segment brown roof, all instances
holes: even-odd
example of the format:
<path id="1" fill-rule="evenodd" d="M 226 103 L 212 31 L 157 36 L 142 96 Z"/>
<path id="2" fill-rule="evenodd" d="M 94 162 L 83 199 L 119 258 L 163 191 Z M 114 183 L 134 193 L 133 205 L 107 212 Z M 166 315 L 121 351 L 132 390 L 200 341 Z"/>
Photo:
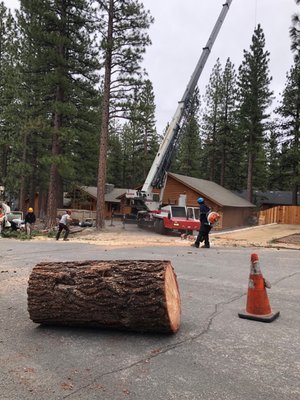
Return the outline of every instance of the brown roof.
<path id="1" fill-rule="evenodd" d="M 168 175 L 179 181 L 192 189 L 197 192 L 202 196 L 208 199 L 221 206 L 240 207 L 255 207 L 255 205 L 246 200 L 212 181 L 190 177 L 173 173 L 168 173 Z"/>

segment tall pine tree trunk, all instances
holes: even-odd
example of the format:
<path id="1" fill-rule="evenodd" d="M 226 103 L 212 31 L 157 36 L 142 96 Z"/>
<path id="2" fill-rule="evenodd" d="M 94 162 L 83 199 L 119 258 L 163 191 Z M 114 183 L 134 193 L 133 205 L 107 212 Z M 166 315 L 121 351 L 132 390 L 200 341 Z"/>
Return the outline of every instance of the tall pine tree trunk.
<path id="1" fill-rule="evenodd" d="M 3 144 L 0 150 L 1 157 L 0 166 L 1 175 L 0 182 L 1 186 L 3 185 L 5 180 L 7 176 L 8 155 L 9 147 L 9 146 L 5 144 Z"/>
<path id="2" fill-rule="evenodd" d="M 39 191 L 38 202 L 38 211 L 37 216 L 40 218 L 44 219 L 46 215 L 47 207 L 47 193 L 45 193 L 40 187 Z"/>
<path id="3" fill-rule="evenodd" d="M 46 224 L 48 228 L 52 228 L 56 225 L 57 203 L 57 197 L 58 177 L 59 175 L 56 163 L 56 161 L 53 161 L 50 168 L 50 177 L 48 190 L 47 213 L 47 222 Z M 52 156 L 56 157 L 59 153 L 59 145 L 58 141 L 59 141 L 57 133 L 58 125 L 58 117 L 56 114 L 55 119 L 55 125 L 53 137 L 52 142 Z"/>
<path id="4" fill-rule="evenodd" d="M 29 161 L 32 167 L 32 171 L 30 177 L 29 184 L 28 182 L 29 200 L 29 207 L 34 207 L 36 194 L 38 183 L 36 175 L 37 171 L 36 164 L 37 166 L 37 151 L 36 147 L 33 147 L 32 152 L 28 161 Z"/>
<path id="5" fill-rule="evenodd" d="M 221 164 L 220 181 L 220 185 L 224 187 L 225 183 L 225 177 L 226 159 L 226 155 L 225 146 L 222 146 L 221 160 Z"/>
<path id="6" fill-rule="evenodd" d="M 60 130 L 62 126 L 62 116 L 61 112 L 55 111 L 53 118 L 53 126 L 52 149 L 52 155 L 53 159 L 50 170 L 50 178 L 48 192 L 47 215 L 47 222 L 46 224 L 48 228 L 52 228 L 56 225 L 57 209 L 58 203 L 59 189 L 61 192 L 60 183 L 60 175 L 58 170 L 57 161 L 58 156 L 61 154 L 61 148 L 59 134 Z M 58 84 L 56 90 L 55 99 L 58 104 L 62 104 L 65 98 L 64 93 L 63 87 Z M 58 46 L 58 52 L 61 59 L 65 59 L 65 49 L 63 43 Z M 59 75 L 62 75 L 62 68 L 61 65 L 58 70 Z M 63 14 L 64 19 L 66 14 Z M 62 38 L 64 35 L 62 31 Z"/>
<path id="7" fill-rule="evenodd" d="M 228 121 L 228 91 L 225 93 L 227 93 L 225 103 L 225 108 L 224 119 L 223 121 L 224 127 L 222 130 L 222 135 L 221 156 L 221 162 L 220 181 L 220 185 L 224 187 L 225 185 L 226 169 L 227 159 L 226 157 L 227 139 L 230 135 L 230 130 L 228 126 L 229 122 Z"/>
<path id="8" fill-rule="evenodd" d="M 25 213 L 26 211 L 25 203 L 26 199 L 26 181 L 24 172 L 23 172 L 20 178 L 20 182 L 19 201 L 19 209 Z M 26 162 L 27 152 L 27 131 L 24 131 L 23 141 L 23 145 L 22 162 L 24 166 Z"/>
<path id="9" fill-rule="evenodd" d="M 144 138 L 143 142 L 144 146 L 144 160 L 145 162 L 143 164 L 143 179 L 145 180 L 147 176 L 148 172 L 147 163 L 149 157 L 148 152 L 148 139 L 147 130 L 148 129 L 144 128 Z"/>
<path id="10" fill-rule="evenodd" d="M 55 111 L 53 125 L 52 150 L 52 155 L 53 159 L 50 170 L 50 177 L 48 191 L 47 214 L 47 220 L 46 224 L 48 228 L 52 228 L 56 226 L 57 208 L 58 203 L 57 200 L 58 198 L 59 180 L 60 179 L 57 164 L 57 158 L 61 153 L 59 138 L 59 133 L 62 123 L 62 115 Z M 62 90 L 59 86 L 57 89 L 56 99 L 58 103 L 62 102 L 64 97 Z"/>
<path id="11" fill-rule="evenodd" d="M 250 149 L 248 156 L 248 163 L 247 182 L 247 200 L 250 202 L 252 202 L 253 194 L 253 172 L 254 160 L 254 156 L 251 150 Z"/>
<path id="12" fill-rule="evenodd" d="M 294 142 L 294 146 L 293 144 L 295 154 L 299 155 L 296 158 L 296 162 L 293 163 L 293 173 L 292 171 L 293 177 L 292 198 L 292 205 L 297 206 L 298 204 L 298 197 L 299 183 L 298 185 L 299 179 L 300 165 L 299 138 L 299 130 L 300 126 L 299 121 L 299 116 L 300 112 L 299 107 L 297 107 L 296 120 L 294 138 L 295 136 Z M 299 101 L 296 103 L 299 104 Z"/>
<path id="13" fill-rule="evenodd" d="M 101 122 L 100 145 L 98 169 L 97 192 L 96 221 L 96 229 L 99 230 L 105 227 L 105 190 L 107 166 L 108 131 L 109 127 L 109 112 L 110 90 L 111 83 L 112 53 L 113 27 L 113 17 L 114 11 L 113 9 L 114 1 L 110 0 L 109 5 L 109 13 L 107 37 L 106 49 L 105 66 L 104 88 L 102 104 L 102 117 Z"/>
<path id="14" fill-rule="evenodd" d="M 209 180 L 211 181 L 215 181 L 216 177 L 215 174 L 216 176 L 216 157 L 215 153 L 216 145 L 216 122 L 214 122 L 213 127 L 212 140 L 210 144 L 211 148 L 210 150 L 211 154 L 210 153 L 211 160 L 210 158 L 209 173 Z"/>

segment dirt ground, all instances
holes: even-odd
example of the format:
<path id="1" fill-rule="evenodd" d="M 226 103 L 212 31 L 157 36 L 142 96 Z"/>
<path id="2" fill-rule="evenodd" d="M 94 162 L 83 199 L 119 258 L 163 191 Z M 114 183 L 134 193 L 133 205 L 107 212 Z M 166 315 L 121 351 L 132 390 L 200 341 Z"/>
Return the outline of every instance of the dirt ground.
<path id="1" fill-rule="evenodd" d="M 274 224 L 268 224 L 270 225 L 265 225 L 242 229 L 238 229 L 227 233 L 225 232 L 215 233 L 214 237 L 218 244 L 224 241 L 229 245 L 235 245 L 249 247 L 247 246 L 262 247 L 273 247 L 300 248 L 300 225 Z"/>
<path id="2" fill-rule="evenodd" d="M 128 224 L 124 225 L 119 222 L 115 222 L 111 225 L 110 221 L 102 232 L 96 232 L 95 228 L 85 228 L 78 232 L 78 229 L 72 228 L 73 232 L 70 236 L 70 240 L 111 247 L 131 247 L 154 246 L 174 246 L 183 245 L 190 246 L 194 240 L 194 236 L 184 239 L 178 234 L 162 235 L 149 231 L 140 229 L 134 224 Z M 258 226 L 228 231 L 211 231 L 210 240 L 212 247 L 272 247 L 279 248 L 300 249 L 300 225 L 269 224 L 269 225 Z"/>

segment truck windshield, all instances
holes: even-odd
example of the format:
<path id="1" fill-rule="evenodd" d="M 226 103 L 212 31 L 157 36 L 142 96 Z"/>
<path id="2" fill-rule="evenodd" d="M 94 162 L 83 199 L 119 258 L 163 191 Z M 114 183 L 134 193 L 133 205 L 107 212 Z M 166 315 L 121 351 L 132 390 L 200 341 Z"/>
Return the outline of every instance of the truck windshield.
<path id="1" fill-rule="evenodd" d="M 172 206 L 172 215 L 173 217 L 177 217 L 186 218 L 186 211 L 185 207 L 176 206 Z"/>
<path id="2" fill-rule="evenodd" d="M 194 208 L 195 218 L 195 219 L 199 220 L 200 218 L 200 210 L 197 206 L 197 208 Z"/>
<path id="3" fill-rule="evenodd" d="M 189 219 L 192 219 L 199 220 L 200 214 L 200 212 L 199 207 L 187 207 L 187 215 Z"/>
<path id="4" fill-rule="evenodd" d="M 194 219 L 194 211 L 192 207 L 188 207 L 187 210 L 187 217 L 190 219 Z"/>

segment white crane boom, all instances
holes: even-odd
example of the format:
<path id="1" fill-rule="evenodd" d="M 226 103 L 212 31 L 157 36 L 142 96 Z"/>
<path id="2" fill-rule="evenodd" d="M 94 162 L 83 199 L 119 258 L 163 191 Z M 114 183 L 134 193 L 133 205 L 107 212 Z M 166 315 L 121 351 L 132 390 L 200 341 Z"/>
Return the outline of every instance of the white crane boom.
<path id="1" fill-rule="evenodd" d="M 147 208 L 152 209 L 157 208 L 157 202 L 152 202 L 152 188 L 162 188 L 163 186 L 166 173 L 170 165 L 172 153 L 176 144 L 176 143 L 180 129 L 180 124 L 189 100 L 193 94 L 199 79 L 217 36 L 223 23 L 232 1 L 233 0 L 227 0 L 222 6 L 221 12 L 210 35 L 206 45 L 203 49 L 195 69 L 186 88 L 182 98 L 179 102 L 176 111 L 168 128 L 151 167 L 148 174 L 141 191 L 137 193 L 137 197 L 143 198 L 147 203 Z M 128 197 L 132 197 L 131 193 Z"/>

